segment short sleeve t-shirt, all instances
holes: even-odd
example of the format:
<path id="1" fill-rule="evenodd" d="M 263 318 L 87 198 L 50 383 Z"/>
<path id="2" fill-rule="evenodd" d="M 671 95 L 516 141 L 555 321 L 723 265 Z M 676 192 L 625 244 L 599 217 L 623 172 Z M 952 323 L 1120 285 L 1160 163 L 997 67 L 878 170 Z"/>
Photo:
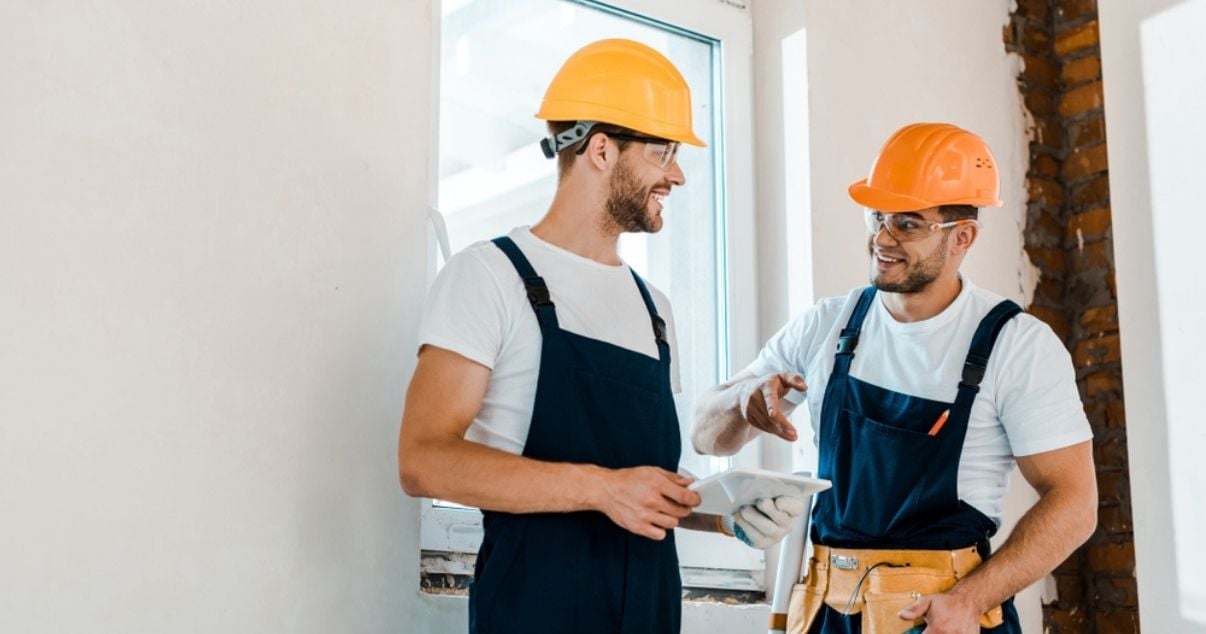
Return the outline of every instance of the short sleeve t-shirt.
<path id="1" fill-rule="evenodd" d="M 1003 328 L 993 350 L 972 411 L 958 471 L 958 497 L 1000 524 L 1008 477 L 1017 456 L 1026 456 L 1074 445 L 1093 437 L 1079 396 L 1070 355 L 1050 328 L 1032 315 L 1016 315 Z M 971 340 L 980 322 L 1003 298 L 964 280 L 960 294 L 942 313 L 921 322 L 901 323 L 891 316 L 878 293 L 864 321 L 850 372 L 855 378 L 893 391 L 934 400 L 953 402 Z M 758 376 L 785 371 L 800 374 L 809 388 L 805 395 L 817 443 L 823 397 L 833 366 L 838 337 L 848 321 L 862 288 L 844 297 L 826 298 L 794 318 L 773 336 L 747 370 Z"/>
<path id="2" fill-rule="evenodd" d="M 543 338 L 520 277 L 509 259 L 497 246 L 488 241 L 471 245 L 451 258 L 438 275 L 428 295 L 421 318 L 419 346 L 433 345 L 457 353 L 492 370 L 482 405 L 465 438 L 519 455 L 526 443 L 534 406 Z M 526 227 L 518 227 L 508 234 L 546 283 L 562 329 L 658 358 L 658 350 L 650 316 L 628 264 L 607 265 L 575 254 L 541 240 Z M 658 312 L 667 325 L 667 337 L 671 350 L 671 383 L 675 392 L 680 391 L 674 323 L 668 298 L 646 281 Z"/>

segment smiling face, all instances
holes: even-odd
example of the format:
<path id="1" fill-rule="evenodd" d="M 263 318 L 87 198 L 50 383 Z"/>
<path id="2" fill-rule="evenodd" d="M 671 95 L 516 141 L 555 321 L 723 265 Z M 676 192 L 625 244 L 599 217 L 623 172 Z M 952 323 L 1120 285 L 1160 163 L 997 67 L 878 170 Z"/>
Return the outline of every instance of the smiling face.
<path id="1" fill-rule="evenodd" d="M 950 230 L 941 229 L 920 240 L 899 242 L 889 235 L 888 229 L 884 228 L 868 238 L 868 248 L 871 256 L 870 283 L 881 291 L 905 294 L 921 293 L 942 275 L 948 264 L 948 246 Z M 922 223 L 940 223 L 944 221 L 936 207 L 902 215 L 916 216 Z"/>
<path id="2" fill-rule="evenodd" d="M 642 157 L 643 144 L 634 141 L 623 151 L 609 178 L 609 191 L 606 202 L 608 221 L 623 232 L 637 232 L 656 233 L 663 227 L 662 212 L 664 208 L 664 199 L 670 194 L 672 187 L 684 184 L 685 179 L 676 162 L 663 169 L 651 164 Z"/>

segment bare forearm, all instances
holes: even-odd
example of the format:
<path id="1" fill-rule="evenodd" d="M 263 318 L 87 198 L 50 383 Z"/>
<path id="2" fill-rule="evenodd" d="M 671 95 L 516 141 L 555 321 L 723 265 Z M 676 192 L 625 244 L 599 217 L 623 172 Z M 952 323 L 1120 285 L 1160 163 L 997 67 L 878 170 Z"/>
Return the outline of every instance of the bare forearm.
<path id="1" fill-rule="evenodd" d="M 981 613 L 1000 603 L 1048 573 L 1064 560 L 1091 535 L 1096 525 L 1096 497 L 1073 491 L 1052 491 L 1045 495 L 1020 520 L 1008 539 L 990 559 L 957 584 L 949 593 L 970 602 Z"/>
<path id="2" fill-rule="evenodd" d="M 480 508 L 514 513 L 565 512 L 597 509 L 596 499 L 605 469 L 591 465 L 540 461 L 512 454 L 461 438 L 427 442 L 404 448 L 400 455 L 403 487 L 409 495 L 443 499 Z"/>
<path id="3" fill-rule="evenodd" d="M 751 377 L 720 385 L 706 392 L 698 398 L 692 435 L 692 442 L 697 452 L 708 455 L 725 456 L 734 454 L 759 433 L 757 429 L 750 425 L 743 415 L 742 402 L 749 397 L 750 384 L 757 384 L 757 379 Z"/>

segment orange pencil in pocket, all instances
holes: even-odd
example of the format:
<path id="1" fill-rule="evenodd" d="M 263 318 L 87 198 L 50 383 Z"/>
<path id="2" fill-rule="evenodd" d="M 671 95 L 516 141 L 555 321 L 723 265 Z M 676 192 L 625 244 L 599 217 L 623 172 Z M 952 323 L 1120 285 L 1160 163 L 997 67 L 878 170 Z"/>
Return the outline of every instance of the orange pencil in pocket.
<path id="1" fill-rule="evenodd" d="M 928 433 L 929 436 L 936 436 L 940 431 L 946 422 L 951 411 L 947 409 L 940 415 Z"/>

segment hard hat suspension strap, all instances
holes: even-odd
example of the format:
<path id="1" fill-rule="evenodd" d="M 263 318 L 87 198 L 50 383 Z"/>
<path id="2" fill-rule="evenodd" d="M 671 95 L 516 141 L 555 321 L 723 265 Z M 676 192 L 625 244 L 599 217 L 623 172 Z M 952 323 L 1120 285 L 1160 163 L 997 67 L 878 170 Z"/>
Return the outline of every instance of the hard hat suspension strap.
<path id="1" fill-rule="evenodd" d="M 577 143 L 587 138 L 591 129 L 599 122 L 591 121 L 578 121 L 571 128 L 541 140 L 540 145 L 545 156 L 550 159 L 555 158 L 560 151 Z"/>

